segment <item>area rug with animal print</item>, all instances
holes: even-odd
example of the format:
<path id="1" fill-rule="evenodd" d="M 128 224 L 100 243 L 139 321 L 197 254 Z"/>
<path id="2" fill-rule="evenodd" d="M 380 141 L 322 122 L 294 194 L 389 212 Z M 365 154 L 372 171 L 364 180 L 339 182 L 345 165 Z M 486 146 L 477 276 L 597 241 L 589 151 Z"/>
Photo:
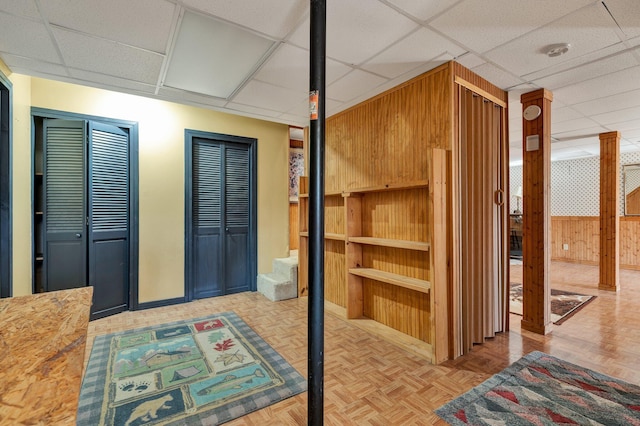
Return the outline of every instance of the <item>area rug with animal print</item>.
<path id="1" fill-rule="evenodd" d="M 307 387 L 305 379 L 241 319 L 231 311 L 208 317 L 176 322 L 95 337 L 87 368 L 83 379 L 77 416 L 77 426 L 117 425 L 135 426 L 144 425 L 213 425 L 223 423 L 305 391 Z"/>
<path id="2" fill-rule="evenodd" d="M 596 296 L 551 289 L 551 321 L 558 326 L 575 314 L 596 298 Z M 523 315 L 523 306 L 522 302 L 523 292 L 522 284 L 518 283 L 511 283 L 510 288 L 510 312 L 519 315 Z"/>
<path id="3" fill-rule="evenodd" d="M 455 426 L 468 425 L 563 425 L 640 425 L 640 386 L 596 372 L 547 354 L 535 351 L 530 353 L 502 371 L 459 397 L 437 409 L 435 413 L 448 423 Z"/>

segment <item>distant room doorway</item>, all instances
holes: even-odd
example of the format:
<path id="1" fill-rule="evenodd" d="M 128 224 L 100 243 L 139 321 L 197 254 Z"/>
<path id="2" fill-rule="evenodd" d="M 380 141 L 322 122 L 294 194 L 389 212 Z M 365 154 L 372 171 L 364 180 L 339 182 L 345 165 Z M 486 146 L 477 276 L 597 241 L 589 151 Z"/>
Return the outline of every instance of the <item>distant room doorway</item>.
<path id="1" fill-rule="evenodd" d="M 186 263 L 185 292 L 187 300 L 199 299 L 247 291 L 255 291 L 257 270 L 256 227 L 256 139 L 187 130 L 186 135 L 186 192 L 185 196 L 186 208 Z"/>

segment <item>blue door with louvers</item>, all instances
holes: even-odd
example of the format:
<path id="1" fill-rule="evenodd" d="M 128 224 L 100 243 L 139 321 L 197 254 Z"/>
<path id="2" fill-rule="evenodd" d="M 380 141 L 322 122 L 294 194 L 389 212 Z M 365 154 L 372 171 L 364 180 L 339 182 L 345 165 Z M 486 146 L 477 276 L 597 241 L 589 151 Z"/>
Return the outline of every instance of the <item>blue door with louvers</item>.
<path id="1" fill-rule="evenodd" d="M 91 314 L 94 319 L 124 311 L 128 308 L 129 292 L 129 176 L 129 134 L 118 127 L 96 122 L 89 122 L 89 169 L 88 180 L 89 184 L 88 235 L 89 285 L 94 286 L 94 297 Z"/>
<path id="2" fill-rule="evenodd" d="M 91 285 L 94 289 L 91 320 L 123 311 L 128 309 L 129 287 L 129 134 L 118 127 L 93 121 L 75 120 L 45 119 L 43 124 L 44 142 L 44 221 L 45 225 L 43 265 L 43 290 L 51 291 Z"/>
<path id="3" fill-rule="evenodd" d="M 45 226 L 43 263 L 44 287 L 47 292 L 87 286 L 86 265 L 87 242 L 86 237 L 86 153 L 86 122 L 79 120 L 57 120 L 44 120 L 43 131 L 45 140 L 44 147 L 44 220 Z"/>
<path id="4" fill-rule="evenodd" d="M 191 167 L 187 171 L 188 185 L 187 202 L 187 217 L 188 223 L 187 236 L 187 299 L 198 299 L 246 291 L 255 290 L 255 218 L 254 147 L 252 143 L 233 143 L 234 137 L 219 135 L 212 138 L 196 137 L 188 138 L 188 161 Z"/>

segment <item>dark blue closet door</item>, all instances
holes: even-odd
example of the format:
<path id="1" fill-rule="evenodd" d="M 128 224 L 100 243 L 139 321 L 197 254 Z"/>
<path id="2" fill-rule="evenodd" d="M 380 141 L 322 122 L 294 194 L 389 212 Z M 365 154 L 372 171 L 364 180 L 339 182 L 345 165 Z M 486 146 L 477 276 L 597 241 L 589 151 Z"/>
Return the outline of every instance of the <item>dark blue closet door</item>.
<path id="1" fill-rule="evenodd" d="M 44 156 L 45 170 L 44 175 L 45 197 L 44 214 L 45 234 L 44 258 L 43 262 L 44 283 L 43 287 L 47 292 L 85 286 L 87 282 L 86 277 L 86 222 L 85 151 L 86 141 L 85 136 L 86 122 L 78 120 L 63 120 L 53 119 L 44 121 Z"/>
<path id="2" fill-rule="evenodd" d="M 88 220 L 89 232 L 88 246 L 89 260 L 89 284 L 94 287 L 94 300 L 91 313 L 92 319 L 114 314 L 128 309 L 129 291 L 129 134 L 118 127 L 95 122 L 89 122 L 89 216 Z"/>

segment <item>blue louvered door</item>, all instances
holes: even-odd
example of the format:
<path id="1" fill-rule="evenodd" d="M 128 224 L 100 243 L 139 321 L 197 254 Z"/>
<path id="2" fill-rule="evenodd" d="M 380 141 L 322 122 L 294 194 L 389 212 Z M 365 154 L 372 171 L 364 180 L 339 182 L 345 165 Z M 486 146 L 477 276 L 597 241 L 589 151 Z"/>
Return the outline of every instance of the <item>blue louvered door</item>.
<path id="1" fill-rule="evenodd" d="M 251 273 L 254 269 L 251 264 L 250 223 L 251 216 L 250 203 L 250 171 L 251 165 L 248 146 L 206 139 L 194 138 L 192 148 L 191 169 L 191 252 L 189 269 L 191 284 L 191 297 L 197 299 L 251 290 Z"/>
<path id="2" fill-rule="evenodd" d="M 45 119 L 43 123 L 44 143 L 44 218 L 45 228 L 43 262 L 43 290 L 52 291 L 92 285 L 94 290 L 91 318 L 95 319 L 128 309 L 129 291 L 129 134 L 118 127 L 91 121 L 75 120 Z"/>
<path id="3" fill-rule="evenodd" d="M 88 175 L 89 191 L 88 226 L 89 284 L 94 287 L 94 298 L 91 314 L 93 319 L 121 312 L 128 308 L 129 290 L 129 163 L 129 138 L 126 132 L 117 127 L 95 122 L 89 122 L 89 171 Z"/>
<path id="4" fill-rule="evenodd" d="M 44 214 L 45 234 L 43 269 L 46 291 L 52 291 L 87 286 L 86 267 L 86 220 L 85 151 L 86 141 L 85 136 L 86 122 L 73 120 L 45 120 L 43 130 L 45 139 L 44 154 L 45 171 L 44 176 L 45 198 Z"/>
<path id="5" fill-rule="evenodd" d="M 225 226 L 224 239 L 225 266 L 224 271 L 225 294 L 248 291 L 250 286 L 249 265 L 249 228 L 250 212 L 249 203 L 250 185 L 249 154 L 247 146 L 232 144 L 226 144 L 224 148 L 225 170 L 225 180 L 224 191 L 225 197 L 224 222 Z"/>

